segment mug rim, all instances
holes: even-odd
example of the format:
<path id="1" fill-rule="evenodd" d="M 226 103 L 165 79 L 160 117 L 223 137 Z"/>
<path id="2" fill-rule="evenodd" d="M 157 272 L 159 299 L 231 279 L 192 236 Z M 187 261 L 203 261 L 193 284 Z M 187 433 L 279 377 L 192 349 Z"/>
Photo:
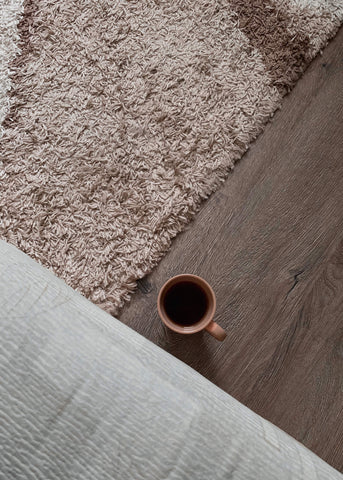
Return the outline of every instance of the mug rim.
<path id="1" fill-rule="evenodd" d="M 157 304 L 158 312 L 161 319 L 166 326 L 177 333 L 189 334 L 196 333 L 206 328 L 213 320 L 216 308 L 216 296 L 211 286 L 206 280 L 199 276 L 192 274 L 179 274 L 168 279 L 161 287 L 158 295 Z M 171 287 L 179 282 L 180 280 L 187 281 L 187 280 L 192 281 L 203 289 L 210 303 L 210 307 L 201 320 L 192 325 L 184 326 L 177 323 L 170 319 L 163 307 L 163 301 L 166 294 Z"/>

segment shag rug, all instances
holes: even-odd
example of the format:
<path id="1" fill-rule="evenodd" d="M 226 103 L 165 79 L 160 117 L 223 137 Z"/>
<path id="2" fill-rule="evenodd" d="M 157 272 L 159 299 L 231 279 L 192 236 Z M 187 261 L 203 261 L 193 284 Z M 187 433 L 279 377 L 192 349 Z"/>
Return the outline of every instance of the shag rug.
<path id="1" fill-rule="evenodd" d="M 282 96 L 288 92 L 310 61 L 335 33 L 343 19 L 343 0 L 82 0 L 31 0 L 24 2 L 24 13 L 19 27 L 21 53 L 11 65 L 12 75 L 11 107 L 4 122 L 5 131 L 1 142 L 0 157 L 2 161 L 0 198 L 1 214 L 0 237 L 15 245 L 52 270 L 74 288 L 111 313 L 117 312 L 134 288 L 136 280 L 150 271 L 170 247 L 171 240 L 189 222 L 202 200 L 215 190 L 279 106 Z M 16 33 L 9 34 L 7 61 L 12 58 Z M 2 70 L 0 100 L 8 86 Z M 3 0 L 3 5 L 20 7 L 20 2 Z M 15 13 L 9 24 L 15 25 Z"/>
<path id="2" fill-rule="evenodd" d="M 11 63 L 19 52 L 18 44 L 19 40 L 19 35 L 17 27 L 18 22 L 22 13 L 22 0 L 0 0 L 0 139 L 3 133 L 2 124 L 9 109 L 9 98 L 8 94 L 11 86 L 11 81 L 10 77 L 11 71 L 10 69 Z M 0 164 L 0 172 L 2 169 L 1 162 Z"/>

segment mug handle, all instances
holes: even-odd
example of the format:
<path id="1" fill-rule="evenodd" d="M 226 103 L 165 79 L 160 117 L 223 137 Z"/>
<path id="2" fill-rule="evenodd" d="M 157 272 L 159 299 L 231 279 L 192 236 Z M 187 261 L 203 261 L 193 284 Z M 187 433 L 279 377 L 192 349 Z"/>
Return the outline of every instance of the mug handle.
<path id="1" fill-rule="evenodd" d="M 212 321 L 207 325 L 206 329 L 213 337 L 220 341 L 222 341 L 226 338 L 227 334 L 223 328 L 219 326 L 216 322 Z"/>

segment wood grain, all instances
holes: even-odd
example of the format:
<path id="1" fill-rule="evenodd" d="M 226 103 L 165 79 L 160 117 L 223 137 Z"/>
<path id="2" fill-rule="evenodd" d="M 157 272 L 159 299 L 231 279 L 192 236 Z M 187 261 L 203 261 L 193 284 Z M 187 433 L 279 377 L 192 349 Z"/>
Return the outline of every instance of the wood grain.
<path id="1" fill-rule="evenodd" d="M 343 157 L 343 29 L 312 64 L 292 92 L 284 101 L 283 106 L 222 187 L 207 201 L 187 231 L 177 237 L 170 252 L 151 275 L 139 282 L 139 290 L 119 317 L 122 321 L 197 370 L 220 387 L 303 443 L 337 469 L 343 472 Z M 166 330 L 159 320 L 156 308 L 157 291 L 169 277 L 184 272 L 201 275 L 211 283 L 217 296 L 218 304 L 216 321 L 228 331 L 228 338 L 221 344 L 205 333 L 192 336 L 182 336 Z"/>

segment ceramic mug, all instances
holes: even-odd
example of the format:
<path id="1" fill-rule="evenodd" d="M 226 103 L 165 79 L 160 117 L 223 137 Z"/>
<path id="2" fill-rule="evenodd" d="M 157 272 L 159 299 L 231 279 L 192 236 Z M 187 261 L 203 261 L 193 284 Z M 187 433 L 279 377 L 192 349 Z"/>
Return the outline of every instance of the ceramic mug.
<path id="1" fill-rule="evenodd" d="M 222 341 L 226 338 L 226 333 L 223 328 L 213 321 L 216 307 L 216 298 L 213 290 L 209 284 L 202 278 L 198 276 L 189 274 L 183 274 L 170 278 L 162 287 L 158 296 L 157 304 L 159 316 L 166 326 L 177 333 L 190 334 L 205 330 L 218 340 Z"/>

